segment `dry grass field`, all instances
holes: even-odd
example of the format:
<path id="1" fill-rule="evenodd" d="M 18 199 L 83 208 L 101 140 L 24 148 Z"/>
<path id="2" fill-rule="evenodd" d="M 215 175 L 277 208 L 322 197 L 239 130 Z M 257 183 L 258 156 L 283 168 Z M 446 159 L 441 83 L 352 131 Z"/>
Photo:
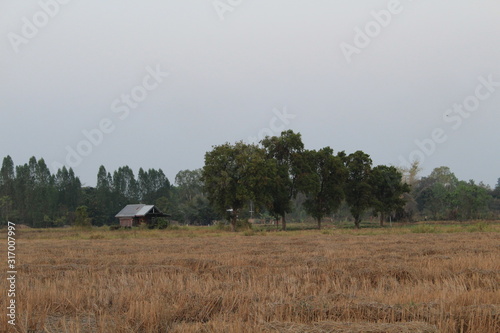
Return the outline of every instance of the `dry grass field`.
<path id="1" fill-rule="evenodd" d="M 467 332 L 500 333 L 500 234 L 497 227 L 487 232 L 415 232 L 387 229 L 380 231 L 323 231 L 230 233 L 217 231 L 204 232 L 197 229 L 150 231 L 21 231 L 17 241 L 17 324 L 14 330 L 3 313 L 0 319 L 0 332 L 309 332 Z M 2 292 L 0 307 L 6 313 L 6 279 L 2 278 L 0 285 Z M 0 247 L 6 248 L 6 233 L 2 230 Z"/>

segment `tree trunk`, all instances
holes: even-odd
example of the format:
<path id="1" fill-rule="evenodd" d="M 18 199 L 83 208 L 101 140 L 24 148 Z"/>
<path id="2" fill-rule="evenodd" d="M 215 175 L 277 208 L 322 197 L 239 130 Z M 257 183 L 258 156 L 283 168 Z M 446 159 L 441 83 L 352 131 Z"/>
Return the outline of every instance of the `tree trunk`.
<path id="1" fill-rule="evenodd" d="M 318 223 L 318 230 L 321 230 L 321 218 L 319 218 L 317 219 Z"/>
<path id="2" fill-rule="evenodd" d="M 285 217 L 286 213 L 284 213 L 282 217 L 282 230 L 285 231 L 286 231 L 286 219 Z"/>
<path id="3" fill-rule="evenodd" d="M 231 231 L 234 232 L 236 231 L 237 216 L 238 215 L 234 214 L 233 215 L 231 218 Z"/>
<path id="4" fill-rule="evenodd" d="M 380 226 L 383 227 L 384 225 L 384 221 L 385 217 L 383 213 L 380 213 Z"/>
<path id="5" fill-rule="evenodd" d="M 359 217 L 355 217 L 355 222 L 354 220 L 355 226 L 356 229 L 360 229 L 360 219 Z"/>

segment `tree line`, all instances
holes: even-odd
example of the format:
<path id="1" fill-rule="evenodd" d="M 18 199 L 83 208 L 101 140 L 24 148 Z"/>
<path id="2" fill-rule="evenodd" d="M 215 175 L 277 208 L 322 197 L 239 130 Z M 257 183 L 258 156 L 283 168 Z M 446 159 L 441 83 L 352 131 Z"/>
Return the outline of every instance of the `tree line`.
<path id="1" fill-rule="evenodd" d="M 420 167 L 417 161 L 408 168 L 399 168 L 383 165 L 373 166 L 369 155 L 361 151 L 348 154 L 342 151 L 336 153 L 329 147 L 316 150 L 305 149 L 299 133 L 288 130 L 277 136 L 264 138 L 258 146 L 240 142 L 215 146 L 212 151 L 206 153 L 202 177 L 207 195 L 216 212 L 227 217 L 234 229 L 240 215 L 244 215 L 248 209 L 247 203 L 251 202 L 259 209 L 282 221 L 282 228 L 286 229 L 286 214 L 296 215 L 301 210 L 316 220 L 320 229 L 323 218 L 352 219 L 356 228 L 360 228 L 362 218 L 377 217 L 382 227 L 387 219 L 398 221 L 413 221 L 422 219 L 447 220 L 497 219 L 500 211 L 500 178 L 494 190 L 481 183 L 476 185 L 474 181 L 459 181 L 448 167 L 435 168 L 428 177 L 419 178 Z"/>
<path id="2" fill-rule="evenodd" d="M 176 177 L 177 186 L 173 186 L 161 169 L 140 169 L 136 177 L 132 169 L 126 165 L 111 173 L 103 165 L 98 170 L 96 187 L 84 187 L 71 168 L 62 167 L 53 175 L 43 159 L 38 160 L 33 156 L 27 164 L 15 166 L 11 156 L 6 156 L 3 161 L 0 171 L 0 212 L 1 224 L 5 224 L 7 220 L 25 224 L 32 227 L 57 227 L 78 224 L 79 218 L 88 219 L 92 225 L 99 226 L 117 224 L 115 216 L 126 204 L 137 203 L 154 204 L 180 222 L 194 224 L 208 224 L 219 217 L 211 209 L 206 198 L 202 194 L 200 179 L 200 170 L 191 171 L 187 170 L 179 172 Z"/>
<path id="3" fill-rule="evenodd" d="M 382 226 L 387 221 L 494 219 L 500 217 L 500 178 L 494 190 L 479 182 L 458 180 L 448 167 L 438 167 L 425 177 L 421 177 L 418 162 L 406 169 L 383 165 L 373 166 L 369 155 L 361 151 L 348 154 L 334 151 L 329 147 L 316 150 L 305 149 L 300 133 L 283 131 L 280 136 L 267 137 L 257 145 L 240 142 L 215 146 L 205 154 L 205 165 L 201 169 L 179 171 L 172 185 L 161 169 L 140 169 L 136 176 L 130 167 L 124 166 L 109 173 L 103 165 L 97 172 L 97 185 L 93 187 L 84 186 L 71 168 L 63 167 L 52 175 L 44 160 L 33 157 L 25 164 L 15 166 L 11 156 L 4 157 L 0 173 L 0 212 L 1 224 L 8 220 L 34 227 L 56 227 L 78 223 L 79 216 L 87 216 L 91 224 L 96 226 L 116 224 L 115 214 L 128 204 L 135 203 L 154 204 L 161 210 L 171 215 L 171 219 L 183 224 L 207 225 L 216 220 L 228 220 L 234 229 L 239 220 L 252 216 L 281 222 L 282 228 L 286 229 L 288 219 L 299 222 L 312 217 L 320 229 L 325 218 L 340 220 L 351 220 L 358 229 L 362 220 L 376 216 Z"/>
<path id="4" fill-rule="evenodd" d="M 377 166 L 372 169 L 372 161 L 369 155 L 360 150 L 348 155 L 344 151 L 334 154 L 333 148 L 327 147 L 317 150 L 305 149 L 299 133 L 289 130 L 281 133 L 281 136 L 266 137 L 259 145 L 248 144 L 241 142 L 216 146 L 205 155 L 205 166 L 203 167 L 202 178 L 208 198 L 217 213 L 226 215 L 231 224 L 233 231 L 243 208 L 248 202 L 252 202 L 256 208 L 270 213 L 276 220 L 280 219 L 284 230 L 286 230 L 286 215 L 292 211 L 292 202 L 299 194 L 303 195 L 304 200 L 302 205 L 307 214 L 316 220 L 319 228 L 324 217 L 329 216 L 338 211 L 344 201 L 348 205 L 356 227 L 359 228 L 364 213 L 370 208 L 374 214 L 379 214 L 382 225 L 386 216 L 405 206 L 404 194 L 410 191 L 409 185 L 403 182 L 401 172 L 392 166 Z"/>

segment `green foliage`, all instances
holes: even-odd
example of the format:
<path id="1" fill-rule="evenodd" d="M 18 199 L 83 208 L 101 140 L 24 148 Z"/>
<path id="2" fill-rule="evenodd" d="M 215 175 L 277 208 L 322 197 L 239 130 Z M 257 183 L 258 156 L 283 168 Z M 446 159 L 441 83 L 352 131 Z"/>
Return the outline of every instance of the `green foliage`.
<path id="1" fill-rule="evenodd" d="M 370 178 L 372 161 L 369 155 L 361 151 L 357 151 L 345 157 L 345 164 L 348 170 L 348 176 L 345 189 L 347 203 L 350 207 L 350 211 L 355 221 L 354 221 L 356 228 L 360 228 L 361 217 L 364 211 L 371 207 L 373 203 L 372 187 Z"/>
<path id="2" fill-rule="evenodd" d="M 452 195 L 452 205 L 456 206 L 457 214 L 459 219 L 476 219 L 481 218 L 485 215 L 489 205 L 489 203 L 492 199 L 486 188 L 476 185 L 472 180 L 468 182 L 460 181 Z"/>
<path id="3" fill-rule="evenodd" d="M 13 204 L 12 199 L 10 196 L 6 195 L 1 197 L 0 198 L 0 219 L 2 222 L 10 220 L 12 216 L 13 212 L 12 211 Z"/>
<path id="4" fill-rule="evenodd" d="M 241 142 L 216 146 L 205 155 L 205 166 L 201 169 L 180 171 L 175 178 L 175 187 L 171 184 L 161 169 L 140 169 L 136 178 L 131 168 L 125 165 L 110 173 L 103 165 L 98 170 L 96 188 L 83 186 L 71 168 L 61 167 L 55 174 L 51 173 L 44 160 L 33 157 L 25 164 L 16 166 L 10 156 L 4 157 L 0 171 L 0 218 L 2 224 L 7 220 L 34 227 L 61 227 L 68 224 L 88 226 L 90 219 L 95 226 L 117 224 L 115 214 L 128 204 L 137 203 L 154 204 L 164 212 L 172 216 L 171 220 L 188 225 L 210 225 L 216 220 L 228 219 L 232 230 L 246 228 L 237 221 L 247 219 L 249 204 L 256 216 L 282 220 L 282 228 L 286 228 L 287 218 L 297 222 L 306 221 L 312 217 L 320 224 L 323 217 L 332 218 L 337 225 L 341 221 L 348 223 L 354 218 L 354 224 L 358 229 L 362 218 L 367 218 L 371 208 L 383 220 L 389 215 L 401 221 L 418 219 L 449 220 L 491 219 L 500 218 L 500 178 L 494 190 L 481 183 L 459 181 L 448 167 L 436 167 L 428 177 L 418 178 L 419 164 L 414 162 L 410 168 L 399 171 L 393 167 L 379 166 L 373 168 L 370 156 L 360 151 L 347 155 L 342 152 L 335 156 L 329 147 L 315 151 L 305 150 L 300 134 L 289 130 L 279 136 L 267 137 L 261 142 L 262 147 Z M 484 227 L 470 226 L 475 230 Z M 161 227 L 167 227 L 166 221 Z"/>
<path id="5" fill-rule="evenodd" d="M 334 156 L 333 151 L 329 146 L 318 151 L 306 151 L 304 154 L 309 166 L 310 177 L 308 186 L 303 189 L 307 198 L 304 204 L 307 213 L 317 220 L 318 224 L 318 229 L 321 229 L 321 222 L 322 218 L 338 210 L 344 198 L 344 190 L 347 177 L 347 170 L 343 163 L 341 156 Z"/>
<path id="6" fill-rule="evenodd" d="M 208 199 L 203 192 L 202 169 L 198 169 L 196 170 L 184 170 L 179 172 L 176 176 L 176 182 L 175 195 L 176 201 L 172 208 L 171 212 L 174 219 L 185 224 L 196 225 L 209 225 L 215 220 L 220 219 L 220 217 L 213 209 Z"/>
<path id="7" fill-rule="evenodd" d="M 463 220 L 480 218 L 487 214 L 489 205 L 492 200 L 492 196 L 488 193 L 488 189 L 483 186 L 476 185 L 473 181 L 466 182 L 458 180 L 452 172 L 446 167 L 435 168 L 429 177 L 424 177 L 417 186 L 416 200 L 419 208 L 424 215 L 429 215 L 433 219 L 439 220 L 452 219 L 459 219 Z"/>
<path id="8" fill-rule="evenodd" d="M 133 172 L 128 166 L 123 166 L 125 167 L 121 167 L 113 173 L 113 189 L 116 195 L 121 202 L 120 206 L 124 206 L 128 203 L 133 202 L 137 202 L 139 199 L 139 190 L 138 185 Z"/>
<path id="9" fill-rule="evenodd" d="M 303 174 L 303 168 L 299 162 L 304 148 L 300 133 L 295 134 L 292 130 L 282 131 L 280 138 L 276 136 L 271 137 L 267 137 L 261 142 L 265 150 L 268 159 L 275 162 L 277 168 L 273 184 L 269 189 L 271 193 L 271 200 L 267 203 L 266 207 L 271 215 L 278 219 L 281 215 L 283 230 L 286 230 L 286 213 L 291 213 L 291 199 L 295 198 L 298 192 L 299 177 Z"/>
<path id="10" fill-rule="evenodd" d="M 84 206 L 80 206 L 76 209 L 75 213 L 75 217 L 74 226 L 78 228 L 87 229 L 91 228 L 92 227 L 91 220 L 88 216 L 88 207 Z"/>
<path id="11" fill-rule="evenodd" d="M 236 231 L 243 231 L 252 230 L 253 228 L 252 224 L 247 220 L 245 219 L 238 219 L 236 223 Z"/>
<path id="12" fill-rule="evenodd" d="M 154 218 L 150 224 L 148 226 L 149 229 L 160 229 L 160 230 L 168 228 L 170 225 L 170 223 L 168 219 L 166 218 Z"/>
<path id="13" fill-rule="evenodd" d="M 403 194 L 410 192 L 410 188 L 408 184 L 402 182 L 402 174 L 395 167 L 380 165 L 373 168 L 370 177 L 370 182 L 372 189 L 373 202 L 372 205 L 374 214 L 380 213 L 380 225 L 383 226 L 385 217 L 399 209 L 403 209 L 406 201 L 403 196 Z"/>
<path id="14" fill-rule="evenodd" d="M 178 187 L 178 197 L 182 200 L 188 201 L 192 201 L 195 197 L 201 195 L 203 188 L 202 173 L 202 169 L 197 169 L 195 170 L 184 170 L 178 172 L 175 178 L 175 182 Z"/>
<path id="15" fill-rule="evenodd" d="M 254 202 L 256 206 L 264 206 L 272 200 L 272 190 L 273 182 L 276 177 L 276 164 L 266 158 L 266 155 L 264 150 L 254 145 L 249 145 L 242 142 L 239 142 L 234 145 L 226 144 L 214 147 L 212 151 L 206 153 L 205 158 L 205 165 L 202 172 L 202 180 L 204 183 L 204 190 L 209 200 L 216 212 L 223 216 L 227 216 L 231 223 L 233 231 L 236 230 L 236 222 L 241 211 L 245 204 L 250 201 Z"/>
<path id="16" fill-rule="evenodd" d="M 171 188 L 170 182 L 161 169 L 156 170 L 152 168 L 145 172 L 141 167 L 138 174 L 137 188 L 139 200 L 144 203 L 151 203 L 155 201 L 158 197 L 164 196 L 168 196 Z"/>
<path id="17" fill-rule="evenodd" d="M 496 199 L 500 199 L 500 178 L 498 178 L 497 183 L 495 188 L 491 193 L 492 196 Z"/>

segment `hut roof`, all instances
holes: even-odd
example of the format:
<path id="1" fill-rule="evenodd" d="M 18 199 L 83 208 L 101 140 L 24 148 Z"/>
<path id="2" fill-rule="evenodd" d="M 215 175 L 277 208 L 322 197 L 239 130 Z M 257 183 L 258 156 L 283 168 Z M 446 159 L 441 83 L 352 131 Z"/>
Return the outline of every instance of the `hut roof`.
<path id="1" fill-rule="evenodd" d="M 147 215 L 162 216 L 167 216 L 169 215 L 163 213 L 153 205 L 137 204 L 132 204 L 124 207 L 115 217 L 119 218 L 128 217 L 142 217 Z"/>

